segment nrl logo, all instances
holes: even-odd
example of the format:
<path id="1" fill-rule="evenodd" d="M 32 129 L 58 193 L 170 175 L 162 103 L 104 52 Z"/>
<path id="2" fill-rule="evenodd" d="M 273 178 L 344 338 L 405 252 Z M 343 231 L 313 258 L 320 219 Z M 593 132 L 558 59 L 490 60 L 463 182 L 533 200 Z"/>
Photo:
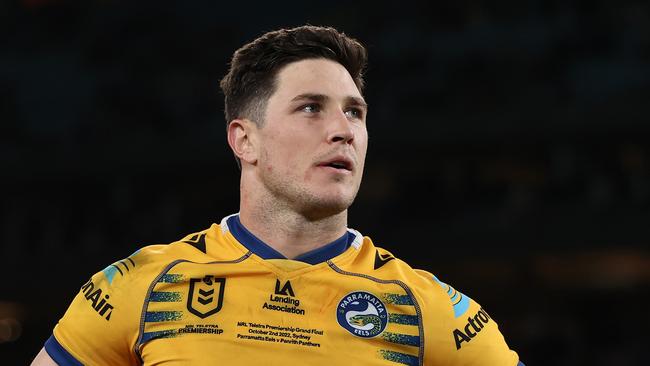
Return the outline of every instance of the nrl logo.
<path id="1" fill-rule="evenodd" d="M 205 318 L 220 311 L 223 304 L 223 298 L 226 279 L 224 278 L 218 278 L 207 274 L 204 278 L 191 278 L 189 282 L 189 290 L 187 304 L 187 309 L 193 314 L 201 318 Z"/>

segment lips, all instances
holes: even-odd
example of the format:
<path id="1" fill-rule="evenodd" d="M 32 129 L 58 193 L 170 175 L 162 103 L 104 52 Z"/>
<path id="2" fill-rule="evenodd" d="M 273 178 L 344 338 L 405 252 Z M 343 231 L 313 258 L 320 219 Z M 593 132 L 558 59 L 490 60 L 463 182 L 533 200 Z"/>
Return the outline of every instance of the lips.
<path id="1" fill-rule="evenodd" d="M 320 167 L 330 167 L 338 170 L 345 171 L 352 171 L 354 166 L 352 160 L 342 155 L 338 155 L 328 159 L 316 165 Z"/>

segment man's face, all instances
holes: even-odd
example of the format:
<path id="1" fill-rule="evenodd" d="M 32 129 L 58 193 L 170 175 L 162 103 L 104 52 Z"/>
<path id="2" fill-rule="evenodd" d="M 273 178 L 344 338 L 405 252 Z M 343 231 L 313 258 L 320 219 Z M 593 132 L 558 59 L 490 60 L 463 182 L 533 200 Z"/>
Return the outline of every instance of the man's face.
<path id="1" fill-rule="evenodd" d="M 342 65 L 327 59 L 308 59 L 289 64 L 279 71 L 276 82 L 276 91 L 268 100 L 263 126 L 256 131 L 259 148 L 257 163 L 257 173 L 263 185 L 280 204 L 286 204 L 294 210 L 310 217 L 324 217 L 341 212 L 351 205 L 358 191 L 362 177 L 368 139 L 365 120 L 367 107 L 351 76 Z"/>

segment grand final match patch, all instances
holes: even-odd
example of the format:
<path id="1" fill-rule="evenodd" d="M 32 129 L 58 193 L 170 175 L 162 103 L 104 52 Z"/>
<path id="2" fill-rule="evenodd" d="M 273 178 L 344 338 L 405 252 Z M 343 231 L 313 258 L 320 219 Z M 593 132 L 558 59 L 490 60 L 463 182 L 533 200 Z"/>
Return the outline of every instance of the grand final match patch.
<path id="1" fill-rule="evenodd" d="M 349 294 L 341 299 L 337 307 L 337 320 L 340 325 L 354 335 L 364 338 L 371 338 L 379 335 L 385 330 L 388 320 L 388 315 L 385 306 L 381 300 L 375 296 L 367 292 L 361 291 L 357 291 Z"/>

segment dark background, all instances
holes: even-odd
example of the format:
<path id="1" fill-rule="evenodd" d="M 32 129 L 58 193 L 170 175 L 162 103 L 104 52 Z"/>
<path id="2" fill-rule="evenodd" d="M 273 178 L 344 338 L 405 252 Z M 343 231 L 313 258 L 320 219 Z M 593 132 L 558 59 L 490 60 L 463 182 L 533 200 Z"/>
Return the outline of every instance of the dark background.
<path id="1" fill-rule="evenodd" d="M 226 144 L 222 96 L 217 85 L 234 50 L 267 30 L 304 24 L 331 25 L 365 42 L 370 53 L 366 98 L 370 105 L 368 128 L 371 137 L 364 181 L 358 199 L 350 211 L 350 225 L 416 267 L 426 269 L 480 302 L 497 321 L 508 342 L 528 365 L 648 365 L 650 257 L 648 252 L 650 208 L 650 128 L 648 112 L 650 93 L 650 3 L 646 1 L 451 1 L 433 4 L 414 2 L 278 2 L 90 1 L 26 0 L 0 3 L 0 216 L 0 364 L 27 364 L 42 346 L 67 305 L 90 275 L 146 244 L 170 242 L 207 226 L 238 210 L 238 171 Z"/>

